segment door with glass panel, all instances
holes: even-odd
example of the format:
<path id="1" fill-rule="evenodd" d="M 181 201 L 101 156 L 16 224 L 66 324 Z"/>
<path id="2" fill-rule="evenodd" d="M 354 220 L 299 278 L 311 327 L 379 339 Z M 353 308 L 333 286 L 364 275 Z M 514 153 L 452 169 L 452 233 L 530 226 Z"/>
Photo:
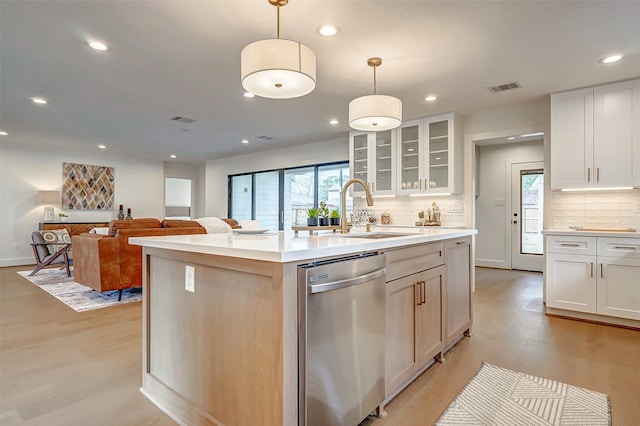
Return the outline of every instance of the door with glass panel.
<path id="1" fill-rule="evenodd" d="M 511 265 L 513 269 L 543 272 L 543 240 L 544 182 L 543 162 L 529 162 L 527 163 L 511 163 L 512 184 L 511 205 L 512 209 L 510 220 L 512 247 Z"/>
<path id="2" fill-rule="evenodd" d="M 252 220 L 253 200 L 252 196 L 253 192 L 253 178 L 252 174 L 242 175 L 232 176 L 230 184 L 230 202 L 231 206 L 230 217 L 239 221 L 242 220 Z"/>
<path id="3" fill-rule="evenodd" d="M 387 193 L 393 193 L 395 186 L 394 163 L 395 157 L 394 150 L 395 144 L 393 143 L 394 133 L 391 129 L 386 131 L 378 132 L 374 133 L 375 141 L 375 149 L 374 153 L 375 169 L 375 173 L 371 188 L 373 194 L 381 195 Z"/>
<path id="4" fill-rule="evenodd" d="M 306 226 L 308 215 L 307 210 L 315 205 L 315 173 L 313 167 L 304 167 L 302 168 L 288 169 L 284 171 L 283 209 L 281 214 L 284 225 L 283 229 L 288 230 L 293 226 Z"/>
<path id="5" fill-rule="evenodd" d="M 352 178 L 361 179 L 369 185 L 370 181 L 369 170 L 369 151 L 369 132 L 357 133 L 352 132 L 350 136 L 350 142 L 351 148 L 350 157 L 350 161 L 352 172 Z M 364 194 L 364 189 L 356 185 L 352 186 L 352 193 L 361 195 Z"/>

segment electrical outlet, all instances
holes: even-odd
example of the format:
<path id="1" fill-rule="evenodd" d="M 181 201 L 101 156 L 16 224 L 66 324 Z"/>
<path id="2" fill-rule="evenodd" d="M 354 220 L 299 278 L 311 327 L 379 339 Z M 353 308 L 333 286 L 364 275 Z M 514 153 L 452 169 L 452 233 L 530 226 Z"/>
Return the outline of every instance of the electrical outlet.
<path id="1" fill-rule="evenodd" d="M 195 293 L 195 268 L 192 266 L 186 265 L 185 268 L 185 290 Z"/>

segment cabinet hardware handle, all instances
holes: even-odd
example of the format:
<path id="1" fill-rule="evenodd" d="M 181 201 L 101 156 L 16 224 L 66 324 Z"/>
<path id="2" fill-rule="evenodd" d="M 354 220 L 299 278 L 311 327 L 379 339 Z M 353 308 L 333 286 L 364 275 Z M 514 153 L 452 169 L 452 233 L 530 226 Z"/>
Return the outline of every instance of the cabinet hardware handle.
<path id="1" fill-rule="evenodd" d="M 426 303 L 426 291 L 425 287 L 426 283 L 425 281 L 421 281 L 421 303 L 424 304 Z"/>
<path id="2" fill-rule="evenodd" d="M 595 170 L 597 170 L 597 174 L 596 177 L 597 175 L 596 181 L 599 182 L 600 180 L 600 169 L 599 167 Z"/>
<path id="3" fill-rule="evenodd" d="M 419 182 L 420 190 L 422 190 L 422 181 L 424 180 L 420 179 L 419 178 Z"/>
<path id="4" fill-rule="evenodd" d="M 601 278 L 604 278 L 604 268 L 603 263 L 600 263 L 600 274 Z"/>
<path id="5" fill-rule="evenodd" d="M 626 250 L 635 251 L 636 249 L 636 247 L 622 246 L 614 246 L 614 249 L 619 250 Z"/>
<path id="6" fill-rule="evenodd" d="M 416 305 L 421 305 L 421 297 L 420 282 L 416 282 L 414 285 L 415 292 L 416 294 L 414 295 L 416 299 Z"/>
<path id="7" fill-rule="evenodd" d="M 590 276 L 593 277 L 594 275 L 594 270 L 593 272 L 594 264 L 592 261 L 590 264 Z"/>
<path id="8" fill-rule="evenodd" d="M 463 242 L 458 242 L 455 244 L 460 245 L 464 245 L 467 243 Z"/>
<path id="9" fill-rule="evenodd" d="M 581 247 L 579 246 L 581 245 L 577 244 L 561 243 L 560 245 L 563 247 Z"/>
<path id="10" fill-rule="evenodd" d="M 591 182 L 591 168 L 588 168 L 588 182 Z"/>

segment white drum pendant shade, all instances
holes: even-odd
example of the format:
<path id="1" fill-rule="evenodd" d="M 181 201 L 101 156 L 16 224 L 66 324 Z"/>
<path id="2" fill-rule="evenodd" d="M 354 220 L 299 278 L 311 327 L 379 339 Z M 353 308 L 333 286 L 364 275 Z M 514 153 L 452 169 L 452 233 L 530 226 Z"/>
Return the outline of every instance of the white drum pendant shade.
<path id="1" fill-rule="evenodd" d="M 351 128 L 363 131 L 380 131 L 392 129 L 401 125 L 402 121 L 402 103 L 400 99 L 391 96 L 379 95 L 369 95 L 353 99 L 349 104 L 349 124 Z"/>
<path id="2" fill-rule="evenodd" d="M 312 50 L 299 42 L 282 39 L 266 39 L 249 44 L 241 51 L 241 67 L 242 85 L 244 89 L 258 96 L 277 99 L 283 99 L 299 97 L 307 94 L 314 90 L 316 79 L 316 57 Z"/>

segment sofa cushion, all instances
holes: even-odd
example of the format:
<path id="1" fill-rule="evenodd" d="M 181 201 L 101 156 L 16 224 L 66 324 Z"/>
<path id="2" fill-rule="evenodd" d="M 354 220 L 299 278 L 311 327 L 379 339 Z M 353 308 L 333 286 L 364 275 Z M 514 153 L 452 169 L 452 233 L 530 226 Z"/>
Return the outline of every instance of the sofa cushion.
<path id="1" fill-rule="evenodd" d="M 162 221 L 162 227 L 165 228 L 177 228 L 190 227 L 188 228 L 195 227 L 201 227 L 201 226 L 197 221 L 189 220 L 166 219 Z"/>
<path id="2" fill-rule="evenodd" d="M 139 218 L 141 219 L 125 220 L 111 220 L 109 227 L 109 236 L 115 236 L 119 229 L 134 229 L 157 228 L 161 228 L 162 226 L 161 222 L 155 218 Z"/>
<path id="3" fill-rule="evenodd" d="M 40 232 L 45 243 L 47 243 L 47 249 L 49 254 L 53 254 L 64 247 L 67 244 L 71 244 L 71 237 L 66 229 L 61 229 L 57 230 L 50 230 L 40 231 Z"/>

